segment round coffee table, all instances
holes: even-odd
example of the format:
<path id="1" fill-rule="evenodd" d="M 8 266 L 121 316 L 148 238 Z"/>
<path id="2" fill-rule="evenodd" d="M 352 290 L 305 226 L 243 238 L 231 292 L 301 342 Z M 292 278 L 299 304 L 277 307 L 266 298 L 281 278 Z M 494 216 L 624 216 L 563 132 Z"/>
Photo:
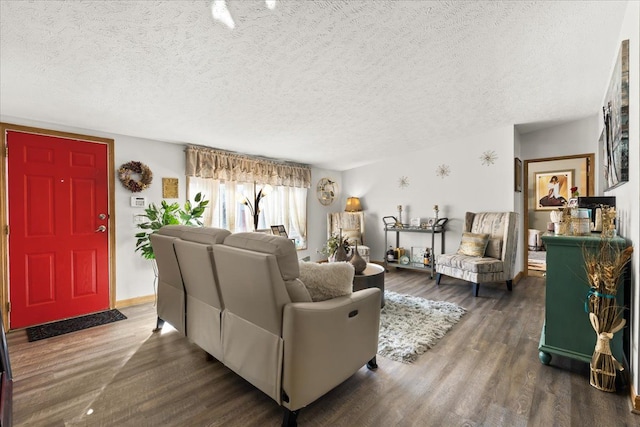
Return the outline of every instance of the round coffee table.
<path id="1" fill-rule="evenodd" d="M 365 270 L 360 274 L 355 274 L 353 282 L 353 292 L 363 289 L 377 287 L 381 292 L 381 308 L 385 306 L 384 291 L 384 275 L 385 269 L 380 265 L 372 263 L 367 263 Z"/>

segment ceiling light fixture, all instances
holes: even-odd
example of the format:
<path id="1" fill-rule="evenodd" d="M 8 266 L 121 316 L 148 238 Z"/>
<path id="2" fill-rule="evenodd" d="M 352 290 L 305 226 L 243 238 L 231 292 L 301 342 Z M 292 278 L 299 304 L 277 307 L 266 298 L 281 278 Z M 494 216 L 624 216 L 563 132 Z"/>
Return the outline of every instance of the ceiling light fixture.
<path id="1" fill-rule="evenodd" d="M 214 19 L 219 21 L 226 25 L 228 28 L 233 29 L 235 28 L 235 24 L 227 7 L 225 0 L 213 0 L 211 4 L 211 12 Z"/>
<path id="2" fill-rule="evenodd" d="M 276 0 L 265 0 L 265 3 L 268 9 L 273 10 L 275 9 L 276 5 Z"/>

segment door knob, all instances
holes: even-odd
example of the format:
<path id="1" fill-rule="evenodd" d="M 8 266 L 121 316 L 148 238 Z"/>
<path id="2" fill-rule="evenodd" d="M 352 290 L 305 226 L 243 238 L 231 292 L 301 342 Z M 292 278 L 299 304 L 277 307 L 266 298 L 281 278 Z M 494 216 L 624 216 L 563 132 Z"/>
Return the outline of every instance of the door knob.
<path id="1" fill-rule="evenodd" d="M 106 227 L 105 225 L 101 225 L 94 231 L 96 232 L 100 232 L 104 233 L 106 231 Z"/>
<path id="2" fill-rule="evenodd" d="M 103 213 L 102 213 L 98 215 L 98 218 L 101 220 L 105 220 L 107 217 L 107 215 Z"/>

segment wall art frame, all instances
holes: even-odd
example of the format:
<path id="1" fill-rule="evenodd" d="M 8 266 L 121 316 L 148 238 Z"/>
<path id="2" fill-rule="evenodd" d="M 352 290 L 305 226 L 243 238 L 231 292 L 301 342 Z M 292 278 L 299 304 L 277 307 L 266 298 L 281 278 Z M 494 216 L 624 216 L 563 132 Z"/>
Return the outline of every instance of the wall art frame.
<path id="1" fill-rule="evenodd" d="M 514 161 L 514 191 L 517 192 L 522 192 L 522 160 L 516 157 Z"/>
<path id="2" fill-rule="evenodd" d="M 629 181 L 629 40 L 624 40 L 621 44 L 609 85 L 605 98 L 605 103 L 603 107 L 604 133 L 603 148 L 605 191 L 610 190 Z"/>
<path id="3" fill-rule="evenodd" d="M 573 180 L 574 170 L 559 170 L 561 171 L 536 172 L 534 177 L 536 201 L 536 206 L 535 210 L 556 210 L 567 204 L 570 198 L 570 189 L 573 185 Z"/>

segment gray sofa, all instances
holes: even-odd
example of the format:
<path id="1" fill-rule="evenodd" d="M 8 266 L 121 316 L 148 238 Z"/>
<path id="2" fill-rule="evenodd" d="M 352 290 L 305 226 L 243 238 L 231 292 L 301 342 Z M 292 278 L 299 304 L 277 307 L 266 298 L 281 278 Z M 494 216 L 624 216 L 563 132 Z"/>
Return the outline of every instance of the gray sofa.
<path id="1" fill-rule="evenodd" d="M 151 237 L 159 273 L 158 298 L 158 329 L 165 320 L 207 352 L 269 396 L 285 409 L 283 425 L 296 425 L 298 411 L 337 386 L 366 364 L 369 369 L 376 369 L 381 294 L 378 288 L 366 289 L 325 301 L 313 302 L 300 278 L 299 263 L 294 244 L 287 238 L 259 233 L 231 233 L 227 230 L 166 225 Z"/>

